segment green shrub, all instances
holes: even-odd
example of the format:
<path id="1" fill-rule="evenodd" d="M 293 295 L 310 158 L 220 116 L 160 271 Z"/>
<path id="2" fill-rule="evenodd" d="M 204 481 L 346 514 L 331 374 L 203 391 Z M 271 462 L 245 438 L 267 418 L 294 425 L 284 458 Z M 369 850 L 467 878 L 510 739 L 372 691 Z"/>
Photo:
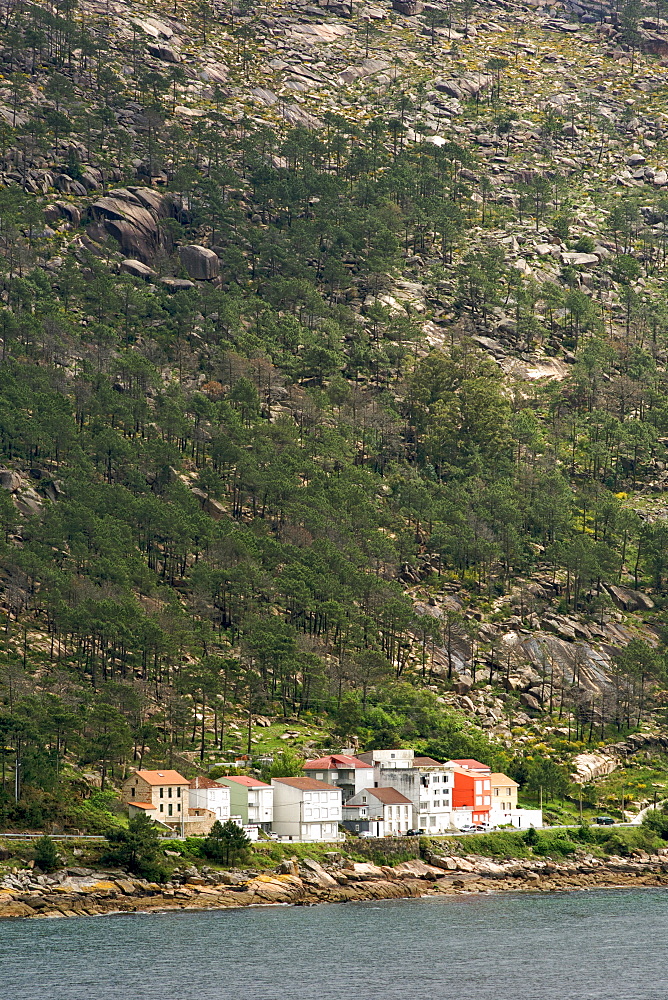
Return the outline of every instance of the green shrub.
<path id="1" fill-rule="evenodd" d="M 478 854 L 486 856 L 507 858 L 528 857 L 531 853 L 524 840 L 525 834 L 520 832 L 500 831 L 492 833 L 477 835 L 471 838 L 467 838 L 465 844 L 460 842 L 461 846 Z"/>
<path id="2" fill-rule="evenodd" d="M 573 854 L 575 852 L 576 846 L 570 837 L 567 830 L 557 831 L 558 832 L 543 833 L 539 834 L 538 841 L 534 848 L 534 853 L 542 856 L 563 857 Z"/>
<path id="3" fill-rule="evenodd" d="M 530 847 L 534 847 L 539 841 L 539 836 L 535 828 L 532 827 L 524 832 L 522 839 L 525 844 Z"/>
<path id="4" fill-rule="evenodd" d="M 61 860 L 56 848 L 55 844 L 51 837 L 46 835 L 37 840 L 35 845 L 34 860 L 37 867 L 44 873 L 49 873 L 54 871 L 61 867 Z"/>
<path id="5" fill-rule="evenodd" d="M 595 833 L 587 822 L 583 821 L 572 836 L 579 841 L 583 843 L 593 843 L 596 839 Z"/>
<path id="6" fill-rule="evenodd" d="M 590 254 L 595 250 L 596 244 L 594 240 L 589 236 L 585 235 L 580 237 L 574 244 L 574 250 L 579 253 L 585 253 Z"/>

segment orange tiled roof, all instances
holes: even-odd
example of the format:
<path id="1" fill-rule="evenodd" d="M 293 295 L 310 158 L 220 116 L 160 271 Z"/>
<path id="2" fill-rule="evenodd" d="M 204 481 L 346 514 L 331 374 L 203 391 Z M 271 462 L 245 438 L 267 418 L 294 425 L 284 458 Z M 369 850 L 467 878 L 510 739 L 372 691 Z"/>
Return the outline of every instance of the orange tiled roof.
<path id="1" fill-rule="evenodd" d="M 184 778 L 180 773 L 174 770 L 137 770 L 134 775 L 141 778 L 149 784 L 157 786 L 164 785 L 189 785 L 188 779 Z"/>

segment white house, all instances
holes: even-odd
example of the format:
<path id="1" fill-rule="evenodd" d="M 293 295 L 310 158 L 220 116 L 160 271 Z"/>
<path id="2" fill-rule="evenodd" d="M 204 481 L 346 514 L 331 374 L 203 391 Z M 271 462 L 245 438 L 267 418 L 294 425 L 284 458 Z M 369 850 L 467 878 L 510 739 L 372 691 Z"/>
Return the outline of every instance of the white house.
<path id="1" fill-rule="evenodd" d="M 352 832 L 361 833 L 374 837 L 383 837 L 387 835 L 402 835 L 412 827 L 413 807 L 411 800 L 401 793 L 390 787 L 365 788 L 343 804 L 344 826 Z"/>
<path id="2" fill-rule="evenodd" d="M 377 770 L 388 768 L 389 769 L 398 769 L 409 768 L 413 767 L 414 753 L 413 749 L 399 749 L 374 750 L 361 753 L 357 755 L 357 759 L 373 767 Z"/>
<path id="3" fill-rule="evenodd" d="M 270 831 L 273 818 L 273 812 L 274 790 L 271 786 L 257 779 L 243 775 L 219 777 L 218 781 L 229 789 L 231 818 L 237 821 L 243 826 L 257 826 L 266 832 Z"/>
<path id="4" fill-rule="evenodd" d="M 358 759 L 374 766 L 374 788 L 390 787 L 408 798 L 412 804 L 412 816 L 408 827 L 424 828 L 428 833 L 437 834 L 452 830 L 452 790 L 454 786 L 454 764 L 450 762 L 443 764 L 431 758 L 416 755 L 412 749 L 398 748 L 383 750 L 374 750 L 360 754 Z"/>
<path id="5" fill-rule="evenodd" d="M 324 757 L 308 760 L 304 764 L 304 771 L 307 776 L 341 788 L 343 803 L 364 788 L 374 786 L 374 770 L 373 765 L 362 761 L 354 757 L 341 753 L 328 755 Z"/>
<path id="6" fill-rule="evenodd" d="M 274 818 L 271 830 L 280 836 L 299 841 L 334 841 L 339 839 L 338 827 L 342 820 L 342 796 L 341 789 L 310 777 L 272 778 L 272 785 L 274 792 Z"/>
<path id="7" fill-rule="evenodd" d="M 525 830 L 531 827 L 543 827 L 542 810 L 520 808 L 517 803 L 518 783 L 503 773 L 491 773 L 490 777 L 491 791 L 491 800 L 490 823 L 492 827 L 506 826 L 510 825 L 517 829 Z"/>
<path id="8" fill-rule="evenodd" d="M 230 788 L 206 777 L 198 776 L 190 781 L 189 788 L 189 804 L 191 808 L 206 809 L 212 811 L 219 822 L 224 823 L 230 818 Z"/>
<path id="9" fill-rule="evenodd" d="M 415 756 L 413 760 L 413 768 L 419 776 L 418 788 L 419 792 L 416 826 L 425 829 L 428 834 L 436 834 L 448 831 L 453 828 L 452 810 L 453 806 L 452 800 L 454 785 L 454 766 L 449 763 L 443 764 L 428 757 Z"/>

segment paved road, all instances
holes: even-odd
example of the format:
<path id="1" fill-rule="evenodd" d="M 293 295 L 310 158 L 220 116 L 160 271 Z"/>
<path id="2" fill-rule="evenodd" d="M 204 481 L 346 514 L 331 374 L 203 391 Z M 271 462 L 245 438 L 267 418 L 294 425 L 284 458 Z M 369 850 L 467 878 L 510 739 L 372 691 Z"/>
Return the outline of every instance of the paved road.
<path id="1" fill-rule="evenodd" d="M 107 840 L 104 836 L 97 835 L 59 834 L 48 834 L 54 840 L 65 840 L 69 839 L 78 840 L 101 841 Z M 23 840 L 38 839 L 45 835 L 42 833 L 4 833 L 0 832 L 0 838 L 10 840 Z"/>
<path id="2" fill-rule="evenodd" d="M 666 803 L 668 803 L 668 799 L 664 799 L 657 801 L 656 806 L 652 803 L 640 811 L 632 820 L 630 825 L 639 825 L 642 821 L 647 813 L 655 808 L 660 808 Z"/>

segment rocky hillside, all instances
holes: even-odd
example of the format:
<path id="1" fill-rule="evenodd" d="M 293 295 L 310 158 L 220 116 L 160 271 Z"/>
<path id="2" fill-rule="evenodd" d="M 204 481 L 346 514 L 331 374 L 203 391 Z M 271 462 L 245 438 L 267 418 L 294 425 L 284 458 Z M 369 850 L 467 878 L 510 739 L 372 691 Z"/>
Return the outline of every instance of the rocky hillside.
<path id="1" fill-rule="evenodd" d="M 0 732 L 7 744 L 3 814 L 17 824 L 55 815 L 64 779 L 84 796 L 140 759 L 212 762 L 240 752 L 269 757 L 285 742 L 300 748 L 404 742 L 435 755 L 475 754 L 521 770 L 536 745 L 565 760 L 575 751 L 663 721 L 668 405 L 665 291 L 668 106 L 664 83 L 668 25 L 655 5 L 496 3 L 426 4 L 410 15 L 383 3 L 170 4 L 6 3 L 0 29 L 0 297 L 1 596 L 5 631 L 0 677 Z M 9 781 L 18 754 L 26 801 L 12 806 Z"/>

